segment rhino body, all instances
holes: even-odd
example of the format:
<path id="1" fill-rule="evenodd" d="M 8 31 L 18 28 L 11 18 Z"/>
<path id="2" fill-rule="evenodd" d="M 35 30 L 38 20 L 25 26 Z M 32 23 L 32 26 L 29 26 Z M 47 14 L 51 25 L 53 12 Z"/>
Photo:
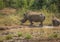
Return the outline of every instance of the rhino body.
<path id="1" fill-rule="evenodd" d="M 60 25 L 60 21 L 56 16 L 52 16 L 52 22 L 53 26 L 59 26 Z"/>
<path id="2" fill-rule="evenodd" d="M 60 20 L 55 18 L 52 20 L 53 27 L 54 26 L 59 26 L 60 24 Z"/>
<path id="3" fill-rule="evenodd" d="M 29 25 L 33 25 L 33 22 L 40 22 L 40 24 L 38 25 L 43 26 L 43 21 L 45 20 L 45 16 L 43 14 L 35 15 L 24 14 L 24 16 L 22 20 L 21 19 L 21 23 L 25 23 L 28 19 L 31 24 Z"/>

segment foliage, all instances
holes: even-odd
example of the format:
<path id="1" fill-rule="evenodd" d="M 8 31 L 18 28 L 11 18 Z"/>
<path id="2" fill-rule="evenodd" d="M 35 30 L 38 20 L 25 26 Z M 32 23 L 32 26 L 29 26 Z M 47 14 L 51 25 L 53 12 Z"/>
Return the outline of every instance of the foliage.
<path id="1" fill-rule="evenodd" d="M 60 16 L 60 13 L 59 12 L 60 12 L 60 0 L 0 0 L 0 9 L 6 8 L 7 6 L 8 8 L 14 8 L 17 9 L 17 14 L 16 15 L 15 14 L 13 15 L 4 16 L 2 15 L 1 18 L 0 18 L 1 20 L 0 20 L 0 24 L 5 24 L 5 25 L 14 25 L 14 24 L 20 24 L 20 19 L 23 16 L 23 13 L 24 13 L 30 10 L 34 10 L 35 11 L 35 10 L 38 10 L 46 15 L 47 18 L 46 18 L 47 20 L 46 20 L 46 23 L 47 21 L 50 21 L 49 23 L 51 23 L 51 17 L 52 15 Z M 0 14 L 1 15 L 1 13 Z M 54 13 L 54 14 L 53 14 Z M 52 14 L 52 15 L 51 14 Z M 49 17 L 49 18 L 48 18 Z M 46 24 L 47 24 L 47 23 Z"/>
<path id="2" fill-rule="evenodd" d="M 17 25 L 20 24 L 20 20 L 19 16 L 11 15 L 4 15 L 2 16 L 1 14 L 0 19 L 0 25 L 3 25 L 1 24 L 6 25 L 10 25 L 8 26 L 12 25 L 16 25 L 15 24 Z"/>
<path id="3" fill-rule="evenodd" d="M 12 39 L 13 35 L 12 37 L 12 34 L 8 34 L 6 37 L 7 40 Z"/>
<path id="4" fill-rule="evenodd" d="M 19 37 L 23 35 L 22 34 L 21 32 L 18 32 L 18 35 Z"/>
<path id="5" fill-rule="evenodd" d="M 58 10 L 58 12 L 60 8 L 58 7 L 60 7 L 59 2 L 59 0 L 2 0 L 4 1 L 1 0 L 0 3 L 1 4 L 0 7 L 1 8 L 4 6 L 8 7 L 17 8 L 30 9 L 39 9 L 37 10 L 42 9 L 43 9 L 44 5 L 45 7 L 45 8 L 51 11 L 51 8 L 53 12 L 54 11 Z M 57 6 L 58 9 L 56 9 Z M 6 4 L 3 4 L 4 3 Z M 2 5 L 3 5 L 3 6 L 2 7 Z"/>
<path id="6" fill-rule="evenodd" d="M 58 36 L 58 34 L 56 33 L 54 33 L 50 35 L 49 38 L 57 38 Z"/>
<path id="7" fill-rule="evenodd" d="M 5 6 L 4 2 L 2 1 L 4 0 L 0 0 L 0 9 L 4 8 Z"/>
<path id="8" fill-rule="evenodd" d="M 27 39 L 31 39 L 32 37 L 32 35 L 30 34 L 26 34 L 25 38 Z"/>

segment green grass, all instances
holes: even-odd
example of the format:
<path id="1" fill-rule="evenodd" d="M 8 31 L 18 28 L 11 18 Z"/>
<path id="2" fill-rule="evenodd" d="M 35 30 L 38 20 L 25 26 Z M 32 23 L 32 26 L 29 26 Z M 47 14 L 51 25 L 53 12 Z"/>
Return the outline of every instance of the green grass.
<path id="1" fill-rule="evenodd" d="M 45 25 L 50 24 L 52 23 L 52 16 L 55 14 L 51 12 L 46 11 L 48 10 L 43 9 L 42 11 L 41 9 L 41 13 L 45 14 L 46 18 L 44 22 L 44 24 L 47 24 Z"/>
<path id="2" fill-rule="evenodd" d="M 12 34 L 8 34 L 6 37 L 7 40 L 12 39 L 13 35 Z"/>
<path id="3" fill-rule="evenodd" d="M 2 15 L 0 18 L 0 25 L 9 25 L 7 26 L 12 25 L 19 25 L 20 23 L 20 17 L 19 16 L 11 15 L 6 16 L 8 15 L 4 16 Z"/>
<path id="4" fill-rule="evenodd" d="M 25 35 L 25 39 L 31 39 L 32 37 L 32 35 L 28 33 Z"/>
<path id="5" fill-rule="evenodd" d="M 50 34 L 48 38 L 58 38 L 58 34 L 57 33 L 54 33 Z"/>
<path id="6" fill-rule="evenodd" d="M 22 32 L 18 32 L 18 37 L 21 37 L 22 36 Z"/>

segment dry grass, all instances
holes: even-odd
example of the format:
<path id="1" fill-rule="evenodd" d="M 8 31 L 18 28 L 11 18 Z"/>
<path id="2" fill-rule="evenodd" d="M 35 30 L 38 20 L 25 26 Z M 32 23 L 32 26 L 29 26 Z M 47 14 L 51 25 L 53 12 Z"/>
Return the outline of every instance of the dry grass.
<path id="1" fill-rule="evenodd" d="M 5 8 L 1 10 L 0 9 L 0 13 L 7 14 L 7 15 L 10 14 L 15 14 L 16 13 L 16 9 L 10 8 Z"/>
<path id="2" fill-rule="evenodd" d="M 16 9 L 8 8 L 4 8 L 6 9 L 0 10 L 0 12 L 2 12 L 4 14 L 9 14 L 9 16 L 7 15 L 8 16 L 4 15 L 1 15 L 0 20 L 1 18 L 0 23 L 0 25 L 6 25 L 4 24 L 10 25 L 8 24 L 13 25 L 10 23 L 16 24 L 20 24 L 20 21 L 19 21 L 23 16 L 24 11 L 22 10 L 18 10 L 18 14 L 17 12 Z M 38 14 L 43 13 L 46 17 L 45 21 L 44 22 L 45 25 L 48 25 L 52 23 L 51 21 L 52 19 L 52 15 L 55 13 L 50 13 L 46 11 L 48 10 L 41 10 L 37 11 L 29 11 L 29 14 Z M 26 24 L 29 24 L 29 22 L 26 22 Z M 11 15 L 12 13 L 13 15 Z M 16 14 L 16 13 L 17 13 L 17 14 Z M 14 14 L 15 14 L 15 15 L 14 15 Z"/>
<path id="3" fill-rule="evenodd" d="M 38 38 L 43 37 L 41 38 L 50 37 L 48 36 L 54 33 L 57 33 L 59 38 L 60 38 L 59 34 L 60 36 L 60 29 L 58 28 L 21 28 L 19 29 L 12 29 L 7 31 L 12 32 L 16 32 L 14 33 L 22 32 L 22 34 L 24 37 L 26 33 L 28 33 L 32 35 L 34 39 L 35 38 Z"/>
<path id="4" fill-rule="evenodd" d="M 39 28 L 35 28 L 33 27 L 33 28 L 30 27 L 29 29 L 27 26 L 26 28 L 17 28 L 17 29 L 10 29 L 10 30 L 7 30 L 3 32 L 9 32 L 9 33 L 14 33 L 12 34 L 13 35 L 13 37 L 11 35 L 6 36 L 5 37 L 2 35 L 2 36 L 0 36 L 0 37 L 3 37 L 2 39 L 0 38 L 0 41 L 6 40 L 6 37 L 7 39 L 13 39 L 13 37 L 19 37 L 20 39 L 45 39 L 45 38 L 60 38 L 60 28 L 41 28 L 39 27 Z M 20 33 L 22 33 L 21 35 Z M 19 32 L 20 32 L 20 33 Z M 19 34 L 18 33 L 19 33 Z M 18 36 L 19 35 L 19 36 Z M 4 38 L 4 39 L 3 39 Z"/>

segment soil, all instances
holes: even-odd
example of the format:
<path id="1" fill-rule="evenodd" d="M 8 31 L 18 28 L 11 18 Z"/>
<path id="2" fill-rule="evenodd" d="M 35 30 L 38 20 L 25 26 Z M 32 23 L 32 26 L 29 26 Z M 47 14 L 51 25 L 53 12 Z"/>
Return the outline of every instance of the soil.
<path id="1" fill-rule="evenodd" d="M 53 27 L 53 26 L 43 26 L 43 27 L 39 27 L 40 26 L 18 25 L 19 26 L 15 25 L 15 26 L 0 26 L 0 28 L 5 28 L 5 30 L 4 29 L 3 30 L 0 30 L 0 38 L 1 36 L 3 37 L 9 34 L 13 34 L 14 35 L 12 39 L 9 39 L 9 40 L 3 40 L 3 42 L 40 42 L 40 40 L 43 42 L 45 41 L 45 42 L 50 42 L 51 40 L 50 41 L 48 41 L 48 39 L 47 39 L 47 35 L 45 35 L 45 32 L 43 32 L 43 30 L 49 33 L 52 33 L 53 31 L 57 31 L 57 30 L 60 31 L 59 27 L 58 28 L 57 27 Z M 34 37 L 29 40 L 29 39 L 26 39 L 24 37 L 26 33 L 28 33 L 31 34 Z M 22 32 L 23 33 L 23 36 L 22 37 L 19 37 L 17 35 L 18 32 Z M 56 30 L 54 29 L 53 30 L 52 29 L 50 30 L 50 28 L 57 28 Z M 54 41 L 57 42 L 58 41 L 52 40 L 54 42 Z M 41 32 L 42 34 L 39 33 Z M 46 31 L 47 29 L 48 31 Z M 50 32 L 48 32 L 49 30 Z M 43 39 L 42 41 L 41 39 Z M 41 35 L 41 36 L 38 36 Z M 41 37 L 43 37 L 41 38 Z M 46 38 L 44 39 L 44 38 Z M 6 29 L 7 28 L 7 29 Z M 36 39 L 37 39 L 37 40 Z M 40 40 L 39 40 L 40 39 Z M 46 40 L 45 39 L 46 39 Z M 60 39 L 59 40 L 60 40 Z"/>

